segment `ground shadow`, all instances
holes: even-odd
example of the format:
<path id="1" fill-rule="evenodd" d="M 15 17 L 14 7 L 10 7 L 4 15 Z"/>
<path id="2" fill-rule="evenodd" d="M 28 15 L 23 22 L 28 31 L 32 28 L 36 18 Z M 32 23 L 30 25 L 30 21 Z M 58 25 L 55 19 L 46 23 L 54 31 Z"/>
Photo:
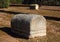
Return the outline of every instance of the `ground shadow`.
<path id="1" fill-rule="evenodd" d="M 19 4 L 20 5 L 16 4 L 11 4 L 10 7 L 29 7 L 31 5 L 27 4 L 21 4 L 23 5 Z"/>
<path id="2" fill-rule="evenodd" d="M 47 19 L 50 20 L 60 21 L 60 18 L 56 17 L 47 16 L 43 16 Z"/>
<path id="3" fill-rule="evenodd" d="M 4 31 L 5 32 L 9 35 L 16 38 L 28 39 L 30 38 L 26 37 L 25 37 L 21 35 L 18 35 L 12 32 L 10 27 L 2 27 L 4 28 L 0 28 L 0 30 Z"/>
<path id="4" fill-rule="evenodd" d="M 4 10 L 0 10 L 0 12 L 12 14 L 29 14 L 27 13 L 18 12 L 8 11 Z"/>
<path id="5" fill-rule="evenodd" d="M 60 11 L 60 10 L 56 9 L 58 10 L 50 9 L 43 9 L 42 7 L 42 10 L 46 10 L 53 11 Z"/>

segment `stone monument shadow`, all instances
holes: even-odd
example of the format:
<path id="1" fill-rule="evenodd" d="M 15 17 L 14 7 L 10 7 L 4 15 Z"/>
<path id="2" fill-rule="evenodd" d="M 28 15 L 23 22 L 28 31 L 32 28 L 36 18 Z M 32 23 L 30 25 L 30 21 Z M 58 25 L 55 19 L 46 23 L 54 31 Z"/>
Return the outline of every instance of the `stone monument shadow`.
<path id="1" fill-rule="evenodd" d="M 10 27 L 3 27 L 1 28 L 0 29 L 0 30 L 6 33 L 12 37 L 17 38 L 26 39 L 30 39 L 27 37 L 25 37 L 21 35 L 17 35 L 17 34 L 12 32 Z"/>

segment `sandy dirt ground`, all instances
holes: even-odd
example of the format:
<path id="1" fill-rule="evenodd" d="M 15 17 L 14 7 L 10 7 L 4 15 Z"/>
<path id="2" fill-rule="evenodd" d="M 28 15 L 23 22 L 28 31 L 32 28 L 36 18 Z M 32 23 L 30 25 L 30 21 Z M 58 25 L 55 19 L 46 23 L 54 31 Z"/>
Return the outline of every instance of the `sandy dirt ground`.
<path id="1" fill-rule="evenodd" d="M 38 9 L 40 10 L 33 10 L 28 7 L 14 7 L 16 6 L 12 7 L 0 9 L 0 42 L 60 42 L 60 6 L 42 6 Z M 11 20 L 14 15 L 16 15 L 17 14 L 37 14 L 42 15 L 46 18 L 47 22 L 47 35 L 44 37 L 39 37 L 31 39 L 28 39 L 22 38 L 11 32 Z"/>

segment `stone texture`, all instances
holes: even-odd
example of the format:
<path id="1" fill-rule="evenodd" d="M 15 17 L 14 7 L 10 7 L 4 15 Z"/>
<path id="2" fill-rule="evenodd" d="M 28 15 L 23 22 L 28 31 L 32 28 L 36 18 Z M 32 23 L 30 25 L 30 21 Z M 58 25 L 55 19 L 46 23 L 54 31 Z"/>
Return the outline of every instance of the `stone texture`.
<path id="1" fill-rule="evenodd" d="M 19 15 L 15 15 L 12 19 L 11 22 L 12 32 L 16 33 L 16 34 L 20 35 L 31 38 L 42 36 L 46 36 L 46 19 L 41 15 L 37 15 L 33 14 L 35 15 L 31 14 L 17 14 Z"/>

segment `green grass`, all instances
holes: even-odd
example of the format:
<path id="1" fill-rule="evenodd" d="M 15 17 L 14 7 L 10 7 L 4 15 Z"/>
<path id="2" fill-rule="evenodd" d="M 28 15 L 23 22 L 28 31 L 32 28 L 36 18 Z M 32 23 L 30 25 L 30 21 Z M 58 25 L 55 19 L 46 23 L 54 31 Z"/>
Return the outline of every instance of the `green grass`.
<path id="1" fill-rule="evenodd" d="M 0 8 L 5 8 L 9 7 L 9 4 L 10 0 L 0 0 Z"/>
<path id="2" fill-rule="evenodd" d="M 10 4 L 22 4 L 22 0 L 10 0 Z"/>

